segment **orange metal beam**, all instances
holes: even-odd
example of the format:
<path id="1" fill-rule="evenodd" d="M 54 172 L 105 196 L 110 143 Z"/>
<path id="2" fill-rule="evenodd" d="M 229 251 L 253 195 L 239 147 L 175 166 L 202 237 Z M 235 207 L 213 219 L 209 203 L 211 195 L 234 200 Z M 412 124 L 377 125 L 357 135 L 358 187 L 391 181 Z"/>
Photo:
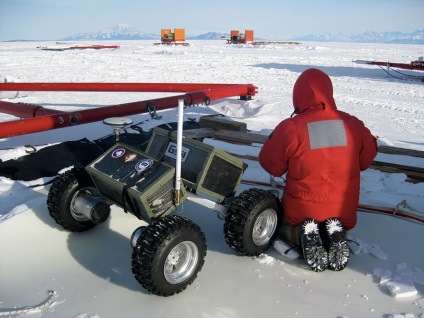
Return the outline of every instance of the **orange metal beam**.
<path id="1" fill-rule="evenodd" d="M 241 84 L 219 84 L 197 83 L 193 84 L 181 83 L 61 83 L 41 82 L 39 83 L 0 83 L 0 91 L 69 91 L 114 92 L 185 92 L 210 89 L 223 88 L 228 87 L 228 88 L 236 86 Z M 242 84 L 247 87 L 252 86 L 251 84 Z"/>
<path id="2" fill-rule="evenodd" d="M 194 91 L 181 95 L 104 107 L 78 111 L 69 113 L 58 113 L 54 110 L 40 108 L 44 111 L 52 112 L 46 116 L 41 112 L 37 112 L 37 105 L 25 106 L 27 111 L 22 107 L 16 110 L 16 114 L 25 117 L 43 115 L 40 117 L 30 118 L 0 123 L 0 138 L 4 138 L 31 133 L 60 128 L 103 120 L 108 117 L 123 116 L 149 112 L 149 105 L 153 105 L 156 111 L 177 107 L 179 99 L 185 99 L 187 106 L 199 104 L 208 104 L 212 101 L 223 98 L 234 96 L 239 96 L 249 98 L 257 93 L 257 88 L 251 84 L 165 84 L 167 88 L 174 87 L 170 91 L 175 92 L 175 89 L 182 89 L 184 85 L 186 88 L 203 87 L 203 89 Z M 0 83 L 0 90 L 6 86 L 11 90 L 27 90 L 34 91 L 38 90 L 51 91 L 75 90 L 82 91 L 90 90 L 93 91 L 130 91 L 129 88 L 117 87 L 112 83 L 46 83 Z M 14 108 L 8 103 L 0 104 L 0 112 L 4 110 L 7 114 Z M 110 87 L 115 87 L 115 90 L 109 90 Z M 165 91 L 163 86 L 160 91 Z M 207 88 L 208 85 L 212 86 Z"/>
<path id="3" fill-rule="evenodd" d="M 49 109 L 39 105 L 28 104 L 22 103 L 13 103 L 2 101 L 0 101 L 0 112 L 16 116 L 16 117 L 25 118 L 44 116 L 57 114 L 60 113 L 65 113 L 59 110 Z"/>

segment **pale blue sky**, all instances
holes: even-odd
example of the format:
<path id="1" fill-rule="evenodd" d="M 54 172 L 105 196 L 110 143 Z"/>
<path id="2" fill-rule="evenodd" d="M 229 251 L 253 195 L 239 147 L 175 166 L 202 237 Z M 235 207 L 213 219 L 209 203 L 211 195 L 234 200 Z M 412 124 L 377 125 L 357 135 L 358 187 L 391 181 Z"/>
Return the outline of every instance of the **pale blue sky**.
<path id="1" fill-rule="evenodd" d="M 125 0 L 0 0 L 0 41 L 19 39 L 31 39 L 55 40 L 83 32 L 102 31 L 121 23 L 131 25 L 141 32 L 160 35 L 160 28 L 186 28 L 186 35 L 197 35 L 211 31 L 228 33 L 232 29 L 244 30 L 252 28 L 255 32 L 255 37 L 269 39 L 286 39 L 293 36 L 329 32 L 338 32 L 353 34 L 369 31 L 393 31 L 410 32 L 424 28 L 424 0 L 254 0 Z"/>

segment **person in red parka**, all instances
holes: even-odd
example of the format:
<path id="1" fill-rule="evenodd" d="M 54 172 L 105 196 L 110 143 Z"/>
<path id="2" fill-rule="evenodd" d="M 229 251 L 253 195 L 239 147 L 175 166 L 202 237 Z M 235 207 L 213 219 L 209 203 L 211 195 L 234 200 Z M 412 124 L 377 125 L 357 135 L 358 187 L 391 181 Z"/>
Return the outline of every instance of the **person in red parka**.
<path id="1" fill-rule="evenodd" d="M 333 88 L 331 80 L 327 74 L 315 68 L 310 68 L 301 74 L 294 85 L 293 94 L 293 102 L 296 116 L 283 120 L 274 130 L 261 149 L 259 156 L 261 166 L 273 176 L 281 176 L 286 173 L 286 184 L 282 199 L 283 211 L 283 223 L 279 233 L 284 238 L 301 246 L 304 258 L 314 271 L 324 271 L 327 267 L 335 270 L 342 270 L 347 264 L 349 257 L 349 250 L 345 239 L 346 231 L 351 229 L 356 225 L 360 188 L 360 172 L 368 168 L 377 154 L 377 146 L 376 139 L 358 118 L 338 110 L 333 97 Z"/>

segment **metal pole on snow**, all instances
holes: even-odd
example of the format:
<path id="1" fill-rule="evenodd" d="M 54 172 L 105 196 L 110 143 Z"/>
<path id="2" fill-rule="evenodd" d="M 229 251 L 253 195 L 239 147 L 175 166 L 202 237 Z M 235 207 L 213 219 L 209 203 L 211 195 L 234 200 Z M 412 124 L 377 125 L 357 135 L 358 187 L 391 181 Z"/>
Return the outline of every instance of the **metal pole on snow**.
<path id="1" fill-rule="evenodd" d="M 171 83 L 0 83 L 0 90 L 59 91 L 88 91 L 121 92 L 126 91 L 181 92 L 185 90 L 186 94 L 136 102 L 70 112 L 63 112 L 36 105 L 17 104 L 6 102 L 0 103 L 0 112 L 26 118 L 18 120 L 0 123 L 0 138 L 4 138 L 82 124 L 99 121 L 112 116 L 118 117 L 150 112 L 152 107 L 156 110 L 163 110 L 177 107 L 179 98 L 184 100 L 186 106 L 201 104 L 208 105 L 212 101 L 233 96 L 249 99 L 257 93 L 257 88 L 251 84 L 193 84 Z"/>

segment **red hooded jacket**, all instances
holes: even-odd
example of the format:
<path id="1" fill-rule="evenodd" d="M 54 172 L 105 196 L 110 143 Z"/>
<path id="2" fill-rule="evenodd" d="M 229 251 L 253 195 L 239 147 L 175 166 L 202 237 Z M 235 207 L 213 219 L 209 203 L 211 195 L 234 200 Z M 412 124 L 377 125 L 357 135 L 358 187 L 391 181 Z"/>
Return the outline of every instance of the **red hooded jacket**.
<path id="1" fill-rule="evenodd" d="M 344 112 L 338 110 L 334 101 L 332 83 L 328 75 L 317 69 L 311 68 L 302 73 L 294 85 L 293 94 L 293 102 L 297 116 L 282 121 L 274 130 L 261 150 L 259 157 L 261 166 L 271 175 L 280 176 L 287 172 L 285 189 L 282 200 L 285 218 L 291 225 L 298 225 L 307 218 L 315 218 L 319 223 L 330 217 L 338 217 L 347 231 L 353 228 L 357 222 L 356 212 L 359 200 L 360 184 L 360 171 L 367 169 L 377 154 L 377 146 L 375 138 L 359 119 Z"/>

